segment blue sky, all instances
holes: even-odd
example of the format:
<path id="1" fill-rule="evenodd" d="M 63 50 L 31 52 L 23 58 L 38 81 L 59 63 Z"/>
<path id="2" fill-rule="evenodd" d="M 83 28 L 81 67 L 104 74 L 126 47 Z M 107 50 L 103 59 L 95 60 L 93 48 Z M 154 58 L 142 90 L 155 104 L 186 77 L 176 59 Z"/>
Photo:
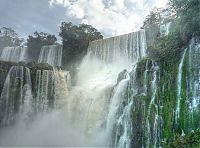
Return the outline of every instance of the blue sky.
<path id="1" fill-rule="evenodd" d="M 103 33 L 104 36 L 108 37 L 127 33 L 138 30 L 140 28 L 145 17 L 153 7 L 165 7 L 167 0 L 0 0 L 0 27 L 4 26 L 13 28 L 20 36 L 25 37 L 37 30 L 53 34 L 58 35 L 59 30 L 59 26 L 62 21 L 70 21 L 76 24 L 85 23 L 89 24 L 93 26 Z"/>

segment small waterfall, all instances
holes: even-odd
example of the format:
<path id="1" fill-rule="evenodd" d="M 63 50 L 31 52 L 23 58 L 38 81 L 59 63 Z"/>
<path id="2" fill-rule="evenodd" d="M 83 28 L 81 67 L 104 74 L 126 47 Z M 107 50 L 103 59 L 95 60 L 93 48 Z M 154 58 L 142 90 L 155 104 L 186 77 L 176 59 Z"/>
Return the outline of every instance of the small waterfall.
<path id="1" fill-rule="evenodd" d="M 108 63 L 116 62 L 121 60 L 122 61 L 130 63 L 136 63 L 140 58 L 145 56 L 146 54 L 146 50 L 147 46 L 146 41 L 146 35 L 145 30 L 140 30 L 142 31 L 135 32 L 128 34 L 123 35 L 111 38 L 100 40 L 94 41 L 89 44 L 88 51 L 100 59 Z"/>
<path id="2" fill-rule="evenodd" d="M 188 90 L 187 90 L 190 95 L 189 97 L 188 95 L 188 104 L 189 108 L 188 108 L 190 119 L 190 130 L 192 130 L 198 128 L 199 128 L 199 120 L 200 122 L 199 114 L 200 96 L 200 69 L 199 71 L 200 59 L 199 61 L 200 57 L 199 55 L 200 51 L 200 45 L 198 40 L 197 42 L 195 38 L 193 38 L 190 44 L 189 53 L 189 85 Z"/>
<path id="3" fill-rule="evenodd" d="M 131 115 L 132 113 L 133 97 L 136 93 L 136 89 L 134 86 L 135 79 L 136 65 L 127 76 L 127 78 L 121 82 L 126 82 L 125 89 L 127 90 L 122 89 L 119 91 L 122 91 L 123 96 L 120 98 L 119 99 L 125 98 L 121 104 L 119 106 L 120 109 L 118 111 L 119 117 L 117 118 L 115 130 L 115 136 L 114 147 L 117 147 L 130 148 L 132 143 L 132 131 L 133 131 Z M 112 121 L 111 123 L 113 123 Z"/>
<path id="4" fill-rule="evenodd" d="M 146 146 L 149 147 L 157 147 L 158 142 L 159 138 L 159 118 L 158 109 L 158 105 L 156 101 L 157 89 L 157 82 L 158 80 L 157 75 L 159 67 L 158 67 L 156 63 L 152 62 L 153 66 L 152 66 L 151 70 L 153 73 L 153 78 L 151 82 L 151 90 L 152 90 L 151 94 L 151 98 L 147 112 L 146 125 L 146 137 L 147 141 Z"/>
<path id="5" fill-rule="evenodd" d="M 3 89 L 1 94 L 0 103 L 1 116 L 0 117 L 1 126 L 3 126 L 8 125 L 13 123 L 17 117 L 16 116 L 19 111 L 22 111 L 23 113 L 28 112 L 27 108 L 25 106 L 25 110 L 23 110 L 25 105 L 26 106 L 29 106 L 30 101 L 31 97 L 31 91 L 30 87 L 31 85 L 30 74 L 30 70 L 27 68 L 22 67 L 24 66 L 12 66 L 9 72 L 5 81 Z"/>
<path id="6" fill-rule="evenodd" d="M 24 61 L 26 60 L 26 56 L 27 48 L 23 47 L 19 47 L 21 46 L 17 47 L 5 47 L 2 52 L 0 58 L 0 60 L 5 61 L 17 62 Z"/>
<path id="7" fill-rule="evenodd" d="M 172 27 L 172 22 L 167 23 L 162 25 L 160 25 L 160 32 L 161 36 L 166 36 L 170 33 L 171 25 Z"/>
<path id="8" fill-rule="evenodd" d="M 47 46 L 43 46 L 41 49 L 40 55 L 39 56 L 38 63 L 47 63 L 53 66 L 61 66 L 62 62 L 61 64 L 62 60 L 62 46 L 60 45 L 51 45 Z"/>
<path id="9" fill-rule="evenodd" d="M 117 146 L 117 143 L 119 139 L 116 138 L 118 138 L 117 136 L 122 133 L 118 133 L 117 131 L 120 128 L 118 124 L 123 124 L 120 122 L 121 123 L 117 123 L 119 119 L 120 118 L 122 120 L 120 117 L 119 116 L 120 107 L 122 103 L 124 98 L 125 98 L 125 95 L 129 80 L 128 75 L 129 74 L 125 74 L 127 78 L 124 79 L 120 81 L 118 85 L 114 88 L 113 94 L 110 101 L 108 117 L 107 118 L 107 126 L 106 124 L 107 131 L 109 135 L 112 139 L 110 139 L 110 144 Z M 113 136 L 113 132 L 117 132 L 116 133 L 115 137 L 112 137 Z M 116 139 L 113 144 L 112 143 L 113 139 L 112 141 L 113 138 Z"/>
<path id="10" fill-rule="evenodd" d="M 178 73 L 177 82 L 177 100 L 175 114 L 175 122 L 178 123 L 179 116 L 180 112 L 180 107 L 181 95 L 182 81 L 182 70 L 185 57 L 187 50 L 188 49 L 185 49 L 179 65 Z"/>
<path id="11" fill-rule="evenodd" d="M 144 74 L 144 95 L 147 95 L 147 77 L 149 69 L 148 68 L 149 60 L 146 61 L 146 62 Z"/>
<path id="12" fill-rule="evenodd" d="M 36 89 L 36 95 L 35 108 L 36 112 L 47 111 L 49 110 L 49 107 L 53 107 L 54 97 L 54 81 L 55 79 L 54 74 L 52 70 L 37 70 L 36 75 L 36 80 L 35 85 L 37 86 Z"/>
<path id="13" fill-rule="evenodd" d="M 23 98 L 22 97 L 23 101 L 23 104 L 21 106 L 20 111 L 19 113 L 22 119 L 20 120 L 24 121 L 24 120 L 28 121 L 28 120 L 33 113 L 33 109 L 32 105 L 33 101 L 32 86 L 31 78 L 30 69 L 26 67 L 25 68 L 25 72 L 24 76 L 25 78 L 25 82 L 23 88 L 23 96 L 22 94 Z"/>
<path id="14" fill-rule="evenodd" d="M 68 90 L 70 90 L 72 86 L 70 85 L 72 85 L 70 72 L 68 71 L 64 71 L 65 79 L 67 84 Z"/>
<path id="15" fill-rule="evenodd" d="M 69 72 L 67 72 L 67 78 L 66 80 L 65 74 L 66 73 L 61 70 L 57 70 L 59 69 L 54 68 L 53 73 L 54 71 L 54 76 L 55 80 L 54 81 L 55 85 L 54 92 L 55 104 L 58 108 L 59 107 L 66 101 L 68 100 L 66 98 L 68 97 L 70 86 L 71 88 L 71 81 Z"/>

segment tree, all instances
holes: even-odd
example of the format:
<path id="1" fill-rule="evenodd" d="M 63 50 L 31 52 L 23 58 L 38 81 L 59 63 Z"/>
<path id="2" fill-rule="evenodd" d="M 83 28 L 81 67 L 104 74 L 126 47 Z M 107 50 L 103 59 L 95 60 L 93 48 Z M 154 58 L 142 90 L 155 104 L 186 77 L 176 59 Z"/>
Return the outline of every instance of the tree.
<path id="1" fill-rule="evenodd" d="M 20 46 L 23 41 L 23 39 L 18 37 L 18 34 L 11 28 L 4 27 L 0 28 L 0 49 L 3 49 L 4 47 L 11 46 Z"/>
<path id="2" fill-rule="evenodd" d="M 149 15 L 148 15 L 143 23 L 143 26 L 140 28 L 145 28 L 154 26 L 155 25 L 160 25 L 166 23 L 167 23 L 174 20 L 176 17 L 174 10 L 169 7 L 165 8 L 156 8 L 155 6 L 155 8 L 151 10 Z"/>
<path id="3" fill-rule="evenodd" d="M 179 30 L 182 35 L 182 36 L 185 40 L 189 40 L 192 36 L 199 35 L 200 35 L 200 1 L 198 0 L 170 0 L 169 4 L 173 10 L 175 10 L 179 23 Z"/>
<path id="4" fill-rule="evenodd" d="M 62 38 L 63 46 L 63 66 L 70 66 L 75 63 L 77 62 L 79 63 L 86 54 L 87 52 L 87 48 L 88 46 L 90 41 L 99 40 L 97 39 L 102 39 L 103 37 L 100 32 L 96 31 L 98 30 L 94 28 L 90 25 L 82 24 L 78 25 L 74 25 L 70 22 L 62 22 L 60 28 L 59 36 Z"/>
<path id="5" fill-rule="evenodd" d="M 42 46 L 47 45 L 51 45 L 56 44 L 57 39 L 56 39 L 55 35 L 48 34 L 43 32 L 35 32 L 34 35 L 30 36 L 28 36 L 27 42 L 27 46 L 29 50 L 28 51 L 28 55 L 32 57 L 29 57 L 29 59 L 37 61 L 39 56 L 40 51 Z"/>

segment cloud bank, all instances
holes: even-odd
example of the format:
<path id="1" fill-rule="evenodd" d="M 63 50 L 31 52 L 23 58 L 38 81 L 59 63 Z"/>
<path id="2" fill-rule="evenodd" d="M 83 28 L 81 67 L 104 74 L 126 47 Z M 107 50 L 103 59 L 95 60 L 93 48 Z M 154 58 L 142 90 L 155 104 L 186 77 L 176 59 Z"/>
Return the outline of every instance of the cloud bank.
<path id="1" fill-rule="evenodd" d="M 140 28 L 145 17 L 153 7 L 157 6 L 160 7 L 165 6 L 167 0 L 0 0 L 0 27 L 10 27 L 14 29 L 22 37 L 26 37 L 36 31 L 41 31 L 57 35 L 58 37 L 59 27 L 60 23 L 64 21 L 68 22 L 70 21 L 75 24 L 86 23 L 84 24 L 89 24 L 100 30 L 105 37 L 108 37 L 122 34 L 127 33 L 138 30 Z"/>
<path id="2" fill-rule="evenodd" d="M 89 24 L 93 26 L 105 34 L 113 36 L 127 33 L 138 30 L 141 26 L 143 21 L 148 14 L 149 12 L 154 6 L 161 7 L 165 6 L 167 2 L 167 0 L 49 0 L 49 4 L 51 8 L 58 6 L 63 6 L 66 10 L 66 14 L 64 15 L 69 16 L 78 19 L 82 23 Z"/>

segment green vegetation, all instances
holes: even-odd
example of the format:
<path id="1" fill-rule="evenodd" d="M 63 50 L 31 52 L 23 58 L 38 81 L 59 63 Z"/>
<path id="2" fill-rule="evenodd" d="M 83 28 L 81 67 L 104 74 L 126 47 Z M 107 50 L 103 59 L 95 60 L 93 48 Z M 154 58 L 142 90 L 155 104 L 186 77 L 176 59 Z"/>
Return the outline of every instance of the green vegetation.
<path id="1" fill-rule="evenodd" d="M 103 37 L 100 32 L 99 32 L 94 28 L 90 25 L 82 24 L 78 25 L 74 25 L 70 22 L 62 22 L 60 27 L 60 31 L 59 35 L 62 39 L 63 47 L 63 66 L 67 66 L 67 67 L 71 66 L 76 62 L 80 63 L 80 62 L 85 55 L 86 55 L 88 46 L 90 41 L 93 41 L 98 39 L 102 39 Z"/>
<path id="2" fill-rule="evenodd" d="M 41 32 L 39 33 L 40 32 L 35 32 L 34 35 L 29 35 L 28 39 L 27 40 L 27 46 L 29 50 L 28 51 L 28 55 L 30 55 L 32 56 L 28 58 L 31 60 L 36 60 L 36 62 L 38 57 L 42 46 L 47 45 L 51 45 L 56 44 L 57 39 L 56 39 L 55 35 L 53 35 Z"/>
<path id="3" fill-rule="evenodd" d="M 195 130 L 197 131 L 188 134 L 184 136 L 178 135 L 177 134 L 174 141 L 169 143 L 169 144 L 163 147 L 170 148 L 199 148 L 200 146 L 200 129 Z"/>
<path id="4" fill-rule="evenodd" d="M 182 36 L 182 38 L 186 40 L 191 38 L 191 37 L 196 35 L 200 35 L 200 1 L 198 0 L 170 0 L 170 2 L 169 4 L 171 9 L 175 11 L 178 19 L 178 23 L 179 27 L 178 29 Z"/>
<path id="5" fill-rule="evenodd" d="M 189 51 L 187 51 L 182 70 L 182 80 L 180 107 L 180 117 L 175 124 L 175 113 L 177 97 L 177 79 L 179 64 L 184 50 L 189 47 L 190 40 L 194 37 L 200 37 L 200 0 L 171 0 L 167 9 L 162 10 L 160 9 L 156 9 L 151 12 L 144 23 L 143 28 L 147 27 L 148 28 L 154 27 L 162 22 L 168 22 L 174 18 L 174 26 L 172 31 L 166 36 L 162 36 L 158 33 L 153 44 L 148 47 L 148 56 L 140 61 L 137 65 L 136 76 L 137 84 L 139 89 L 139 94 L 136 95 L 139 96 L 144 91 L 140 91 L 146 85 L 147 89 L 147 93 L 145 97 L 137 97 L 137 101 L 144 101 L 145 106 L 148 107 L 150 102 L 152 89 L 151 91 L 152 71 L 147 72 L 147 77 L 145 74 L 146 67 L 150 70 L 151 64 L 146 66 L 147 61 L 153 61 L 157 63 L 160 68 L 158 74 L 156 101 L 155 101 L 158 106 L 158 113 L 162 119 L 161 121 L 159 135 L 161 139 L 158 139 L 159 143 L 157 146 L 168 147 L 188 148 L 190 147 L 195 148 L 200 147 L 200 134 L 199 130 L 193 133 L 188 133 L 191 132 L 191 128 L 195 130 L 195 129 L 199 128 L 199 119 L 196 112 L 193 114 L 195 119 L 191 120 L 190 118 L 191 116 L 188 110 L 188 104 L 187 93 L 188 91 L 189 75 L 192 71 L 188 68 L 189 66 Z M 152 116 L 155 108 L 152 108 L 151 112 L 151 117 L 150 124 L 153 125 L 154 123 L 154 117 Z M 162 11 L 168 11 L 169 17 L 165 16 L 163 19 Z M 186 137 L 178 136 L 182 134 L 182 130 L 186 133 Z M 141 116 L 139 120 L 143 118 L 147 118 L 147 114 L 144 114 L 144 116 Z M 144 134 L 142 137 L 146 136 L 145 135 L 145 127 L 143 130 Z M 133 124 L 135 123 L 135 119 L 133 117 Z M 133 116 L 135 116 L 135 111 L 134 109 Z M 144 82 L 145 76 L 146 78 L 146 82 Z M 174 141 L 174 136 L 176 138 Z"/>
<path id="6" fill-rule="evenodd" d="M 172 33 L 166 36 L 157 38 L 152 46 L 148 48 L 149 57 L 154 60 L 158 62 L 176 62 L 180 57 L 180 53 L 182 53 L 184 47 L 185 48 L 187 44 L 187 43 L 182 40 L 179 32 L 172 32 Z"/>
<path id="7" fill-rule="evenodd" d="M 18 34 L 11 28 L 4 27 L 0 28 L 0 49 L 3 49 L 4 47 L 11 46 L 20 46 L 23 41 L 23 39 L 18 37 Z"/>

